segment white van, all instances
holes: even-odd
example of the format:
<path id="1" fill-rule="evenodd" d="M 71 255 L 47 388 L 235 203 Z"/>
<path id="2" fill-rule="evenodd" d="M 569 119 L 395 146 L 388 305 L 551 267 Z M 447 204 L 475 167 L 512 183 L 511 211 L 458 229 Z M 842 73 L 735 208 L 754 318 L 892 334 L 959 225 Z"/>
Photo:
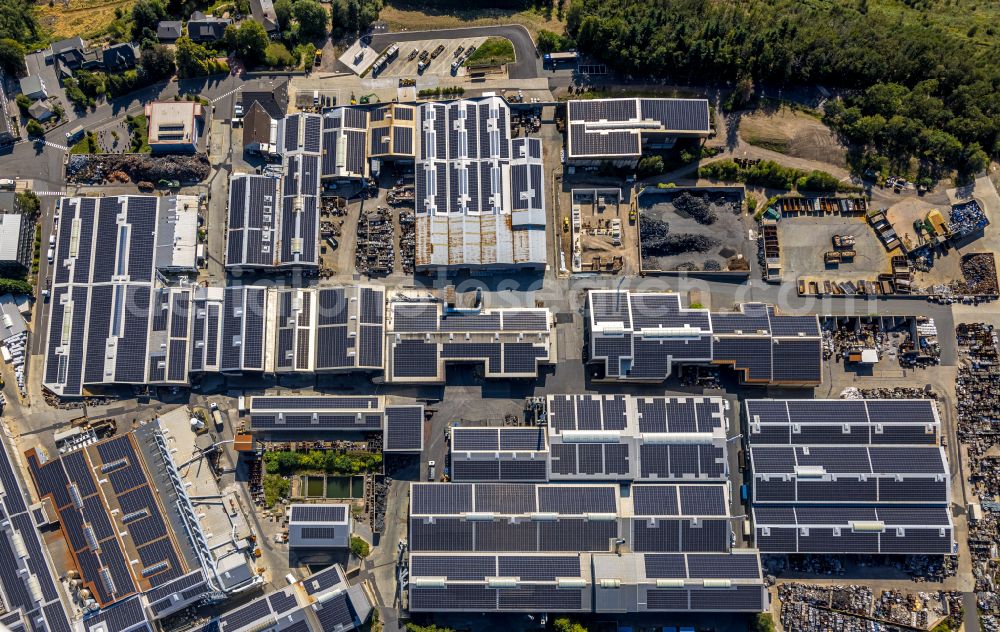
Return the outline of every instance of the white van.
<path id="1" fill-rule="evenodd" d="M 47 260 L 50 265 L 54 262 L 54 248 L 50 247 L 48 250 L 47 255 Z"/>

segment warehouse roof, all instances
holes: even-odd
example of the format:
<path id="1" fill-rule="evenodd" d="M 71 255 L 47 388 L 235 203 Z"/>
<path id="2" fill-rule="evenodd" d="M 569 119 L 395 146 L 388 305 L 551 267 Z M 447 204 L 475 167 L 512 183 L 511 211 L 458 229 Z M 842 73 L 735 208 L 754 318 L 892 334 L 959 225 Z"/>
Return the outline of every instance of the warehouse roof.
<path id="1" fill-rule="evenodd" d="M 597 158 L 638 157 L 642 152 L 645 136 L 650 135 L 677 136 L 708 136 L 711 132 L 709 102 L 705 99 L 649 98 L 619 98 L 615 99 L 574 100 L 568 101 L 568 131 L 567 158 Z"/>
<path id="2" fill-rule="evenodd" d="M 651 293 L 622 290 L 591 290 L 588 295 L 589 325 L 591 333 L 591 359 L 603 364 L 607 379 L 631 381 L 662 381 L 672 373 L 674 363 L 712 363 L 733 366 L 747 383 L 819 384 L 822 376 L 821 336 L 817 316 L 779 315 L 773 306 L 756 303 L 743 304 L 735 312 L 710 312 L 706 309 L 683 308 L 677 293 Z"/>

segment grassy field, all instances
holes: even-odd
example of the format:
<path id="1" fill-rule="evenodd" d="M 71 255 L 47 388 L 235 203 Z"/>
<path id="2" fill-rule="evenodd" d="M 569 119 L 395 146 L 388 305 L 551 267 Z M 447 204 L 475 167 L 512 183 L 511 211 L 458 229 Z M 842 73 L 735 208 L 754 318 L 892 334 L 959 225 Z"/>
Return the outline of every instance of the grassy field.
<path id="1" fill-rule="evenodd" d="M 115 9 L 121 7 L 124 12 L 130 9 L 135 0 L 56 0 L 52 6 L 47 3 L 37 5 L 38 20 L 53 41 L 77 35 L 87 38 L 96 36 L 104 32 L 116 18 Z"/>
<path id="2" fill-rule="evenodd" d="M 446 3 L 436 5 L 432 3 L 409 0 L 388 0 L 380 15 L 380 19 L 386 22 L 393 31 L 404 30 L 414 31 L 516 23 L 522 25 L 535 37 L 542 29 L 562 33 L 565 27 L 565 22 L 561 20 L 555 7 L 555 1 L 549 10 L 528 9 L 520 10 L 497 8 L 464 8 L 458 5 Z"/>
<path id="3" fill-rule="evenodd" d="M 515 62 L 515 53 L 513 45 L 508 39 L 500 37 L 492 37 L 484 41 L 468 59 L 463 63 L 466 67 L 489 66 L 494 66 Z"/>
<path id="4" fill-rule="evenodd" d="M 795 157 L 825 162 L 841 167 L 846 165 L 846 152 L 829 128 L 814 116 L 787 108 L 782 108 L 777 110 L 759 111 L 741 117 L 739 130 L 740 136 L 746 143 Z"/>

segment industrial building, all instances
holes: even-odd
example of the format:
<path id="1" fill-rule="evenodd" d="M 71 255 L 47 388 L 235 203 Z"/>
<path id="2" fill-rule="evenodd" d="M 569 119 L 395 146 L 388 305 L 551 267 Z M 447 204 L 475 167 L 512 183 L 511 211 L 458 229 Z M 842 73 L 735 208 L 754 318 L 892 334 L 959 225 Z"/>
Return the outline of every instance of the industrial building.
<path id="1" fill-rule="evenodd" d="M 756 550 L 731 550 L 726 485 L 634 485 L 626 493 L 616 484 L 575 485 L 416 483 L 411 485 L 409 537 L 409 611 L 416 612 L 476 611 L 483 612 L 611 612 L 704 611 L 757 612 L 767 609 L 767 595 Z"/>
<path id="2" fill-rule="evenodd" d="M 797 386 L 815 386 L 822 381 L 822 340 L 817 316 L 779 315 L 773 306 L 756 303 L 743 304 L 734 312 L 712 312 L 708 310 L 682 307 L 679 294 L 673 293 L 632 292 L 625 290 L 590 290 L 587 298 L 590 361 L 604 373 L 602 379 L 613 381 L 661 382 L 671 375 L 675 365 L 693 364 L 729 366 L 738 372 L 744 383 Z"/>
<path id="3" fill-rule="evenodd" d="M 383 452 L 418 453 L 423 449 L 424 410 L 422 405 L 386 405 L 382 396 L 317 396 L 256 396 L 248 398 L 246 405 L 250 431 L 262 434 L 296 433 L 314 437 L 347 432 L 382 433 Z"/>
<path id="4" fill-rule="evenodd" d="M 131 195 L 110 197 L 69 197 L 60 199 L 46 355 L 43 385 L 60 396 L 82 396 L 89 386 L 116 384 L 188 384 L 189 333 L 188 308 L 192 291 L 187 287 L 161 288 L 157 279 L 160 273 L 173 271 L 191 253 L 183 239 L 179 249 L 177 224 L 169 221 L 184 203 L 182 198 Z"/>
<path id="5" fill-rule="evenodd" d="M 650 98 L 612 98 L 610 99 L 572 100 L 567 103 L 567 126 L 566 158 L 568 163 L 578 165 L 597 165 L 606 161 L 625 167 L 635 166 L 642 155 L 650 151 L 672 148 L 678 138 L 705 138 L 711 134 L 712 128 L 709 104 L 706 99 Z"/>
<path id="6" fill-rule="evenodd" d="M 207 508 L 201 507 L 196 511 L 189 496 L 189 486 L 173 459 L 175 442 L 160 421 L 152 421 L 132 431 L 45 461 L 33 448 L 27 453 L 29 468 L 40 496 L 52 504 L 73 565 L 98 606 L 114 617 L 137 607 L 147 621 L 162 618 L 203 599 L 221 599 L 262 582 L 252 571 L 251 541 L 247 538 L 242 549 L 219 547 L 228 542 L 229 533 L 222 534 L 222 539 L 202 527 Z M 88 619 L 88 629 L 96 629 Z"/>
<path id="7" fill-rule="evenodd" d="M 34 231 L 34 223 L 28 215 L 17 212 L 0 212 L 0 270 L 17 274 L 26 273 L 31 268 Z M 13 205 L 17 202 L 12 200 Z"/>
<path id="8" fill-rule="evenodd" d="M 941 425 L 934 400 L 749 400 L 745 403 L 748 464 L 753 473 L 751 496 L 756 544 L 762 552 L 785 553 L 950 554 L 954 552 L 954 527 L 950 510 L 951 493 L 948 461 L 940 440 Z"/>
<path id="9" fill-rule="evenodd" d="M 416 187 L 416 267 L 418 271 L 443 270 L 447 272 L 514 269 L 544 269 L 546 265 L 546 212 L 541 140 L 536 138 L 511 138 L 509 105 L 500 97 L 490 96 L 478 99 L 425 103 L 419 106 L 415 181 Z"/>
<path id="10" fill-rule="evenodd" d="M 0 592 L 5 610 L 0 617 L 0 627 L 11 632 L 27 632 L 43 628 L 55 632 L 70 632 L 70 620 L 65 608 L 66 599 L 59 580 L 61 571 L 55 567 L 44 546 L 39 530 L 49 522 L 42 504 L 28 505 L 31 495 L 20 474 L 20 467 L 12 451 L 6 433 L 0 433 L 0 496 L 4 518 L 0 523 L 0 557 L 3 561 L 0 571 Z"/>
<path id="11" fill-rule="evenodd" d="M 334 564 L 280 590 L 228 610 L 199 627 L 192 628 L 193 632 L 249 632 L 253 630 L 271 630 L 293 632 L 307 632 L 311 630 L 321 630 L 325 632 L 349 632 L 362 626 L 370 617 L 374 604 L 362 585 L 348 585 L 344 571 L 339 564 Z"/>
<path id="12" fill-rule="evenodd" d="M 293 548 L 345 548 L 349 547 L 352 528 L 351 506 L 347 504 L 300 504 L 290 504 L 288 516 L 288 545 Z"/>
<path id="13" fill-rule="evenodd" d="M 720 398 L 698 397 L 637 397 L 625 395 L 550 395 L 546 397 L 545 427 L 454 427 L 451 432 L 451 477 L 455 482 L 559 482 L 563 481 L 722 482 L 728 480 L 728 465 L 726 461 L 727 402 Z"/>
<path id="14" fill-rule="evenodd" d="M 556 360 L 556 339 L 553 333 L 553 319 L 549 310 L 542 308 L 482 309 L 456 309 L 430 298 L 397 296 L 390 300 L 387 308 L 385 381 L 400 383 L 445 383 L 445 365 L 455 363 L 470 363 L 482 366 L 484 376 L 489 379 L 537 378 L 540 366 Z"/>

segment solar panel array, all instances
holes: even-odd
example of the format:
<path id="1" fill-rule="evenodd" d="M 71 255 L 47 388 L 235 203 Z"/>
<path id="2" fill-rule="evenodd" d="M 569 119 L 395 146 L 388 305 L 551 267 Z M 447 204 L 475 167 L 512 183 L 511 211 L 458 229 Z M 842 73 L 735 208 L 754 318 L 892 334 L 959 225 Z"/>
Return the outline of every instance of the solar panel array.
<path id="1" fill-rule="evenodd" d="M 183 301 L 169 307 L 175 318 L 182 316 L 185 320 L 173 323 L 169 332 L 162 328 L 164 314 L 156 308 L 161 305 L 152 299 L 158 221 L 161 210 L 160 198 L 149 196 L 122 196 L 98 198 L 62 198 L 54 264 L 54 280 L 50 302 L 44 385 L 57 394 L 68 397 L 81 396 L 86 386 L 108 384 L 187 383 L 188 334 L 186 327 L 186 305 Z M 168 213 L 173 201 L 163 201 L 163 213 Z M 158 339 L 151 342 L 151 331 Z"/>
<path id="2" fill-rule="evenodd" d="M 944 506 L 930 507 L 847 506 L 834 508 L 820 507 L 758 507 L 753 510 L 756 542 L 762 552 L 787 553 L 880 553 L 903 554 L 952 554 L 954 545 L 953 524 L 949 509 Z"/>
<path id="3" fill-rule="evenodd" d="M 102 606 L 121 601 L 134 593 L 169 585 L 189 572 L 185 558 L 194 556 L 193 552 L 186 556 L 178 547 L 189 547 L 187 540 L 175 540 L 167 517 L 157 499 L 160 492 L 147 477 L 147 467 L 130 432 L 41 464 L 34 453 L 29 454 L 29 466 L 41 496 L 51 495 L 69 545 L 70 552 L 86 583 Z M 126 560 L 139 560 L 131 566 Z"/>
<path id="4" fill-rule="evenodd" d="M 279 178 L 270 175 L 233 174 L 230 179 L 226 267 L 270 267 L 276 264 L 276 235 L 279 229 L 280 201 L 278 194 Z"/>
<path id="5" fill-rule="evenodd" d="M 940 424 L 934 400 L 749 400 L 745 402 L 748 430 L 749 462 L 753 472 L 753 508 L 757 546 L 763 551 L 781 553 L 844 553 L 951 554 L 954 547 L 953 525 L 948 507 L 950 500 L 950 473 L 944 449 L 939 446 Z"/>
<path id="6" fill-rule="evenodd" d="M 290 507 L 290 515 L 289 520 L 293 523 L 346 523 L 348 519 L 348 505 L 342 504 L 295 504 Z"/>
<path id="7" fill-rule="evenodd" d="M 471 363 L 482 365 L 486 378 L 537 378 L 539 364 L 550 362 L 551 317 L 547 309 L 535 308 L 488 310 L 480 312 L 444 311 L 436 302 L 391 302 L 389 309 L 390 320 L 387 330 L 387 379 L 392 382 L 443 382 L 445 377 L 444 365 L 448 363 Z"/>
<path id="8" fill-rule="evenodd" d="M 548 455 L 544 429 L 528 427 L 465 427 L 457 426 L 451 429 L 451 458 L 452 480 L 458 482 L 544 482 L 547 478 L 546 472 Z"/>
<path id="9" fill-rule="evenodd" d="M 639 158 L 644 140 L 651 139 L 661 142 L 668 138 L 679 136 L 708 136 L 711 131 L 708 101 L 703 99 L 626 98 L 570 101 L 568 105 L 568 128 L 567 159 L 588 158 L 592 159 L 622 157 Z"/>
<path id="10" fill-rule="evenodd" d="M 28 512 L 26 501 L 29 497 L 26 486 L 17 472 L 18 465 L 12 460 L 7 437 L 0 437 L 0 496 L 3 500 L 0 515 L 5 520 L 0 530 L 0 593 L 9 614 L 0 619 L 0 627 L 5 626 L 13 632 L 17 630 L 41 629 L 43 624 L 54 632 L 70 632 L 71 626 L 56 586 L 58 572 L 45 553 L 40 534 Z M 41 597 L 37 602 L 27 585 L 32 577 L 37 581 Z M 33 628 L 24 627 L 23 621 L 32 621 Z"/>
<path id="11" fill-rule="evenodd" d="M 591 334 L 590 361 L 602 365 L 606 377 L 622 380 L 662 381 L 669 376 L 675 363 L 711 363 L 729 365 L 738 371 L 746 382 L 759 383 L 817 384 L 821 381 L 822 348 L 817 316 L 779 316 L 772 307 L 757 303 L 743 304 L 738 312 L 709 312 L 703 309 L 681 308 L 679 295 L 668 293 L 634 293 L 623 290 L 591 290 L 588 295 Z"/>

